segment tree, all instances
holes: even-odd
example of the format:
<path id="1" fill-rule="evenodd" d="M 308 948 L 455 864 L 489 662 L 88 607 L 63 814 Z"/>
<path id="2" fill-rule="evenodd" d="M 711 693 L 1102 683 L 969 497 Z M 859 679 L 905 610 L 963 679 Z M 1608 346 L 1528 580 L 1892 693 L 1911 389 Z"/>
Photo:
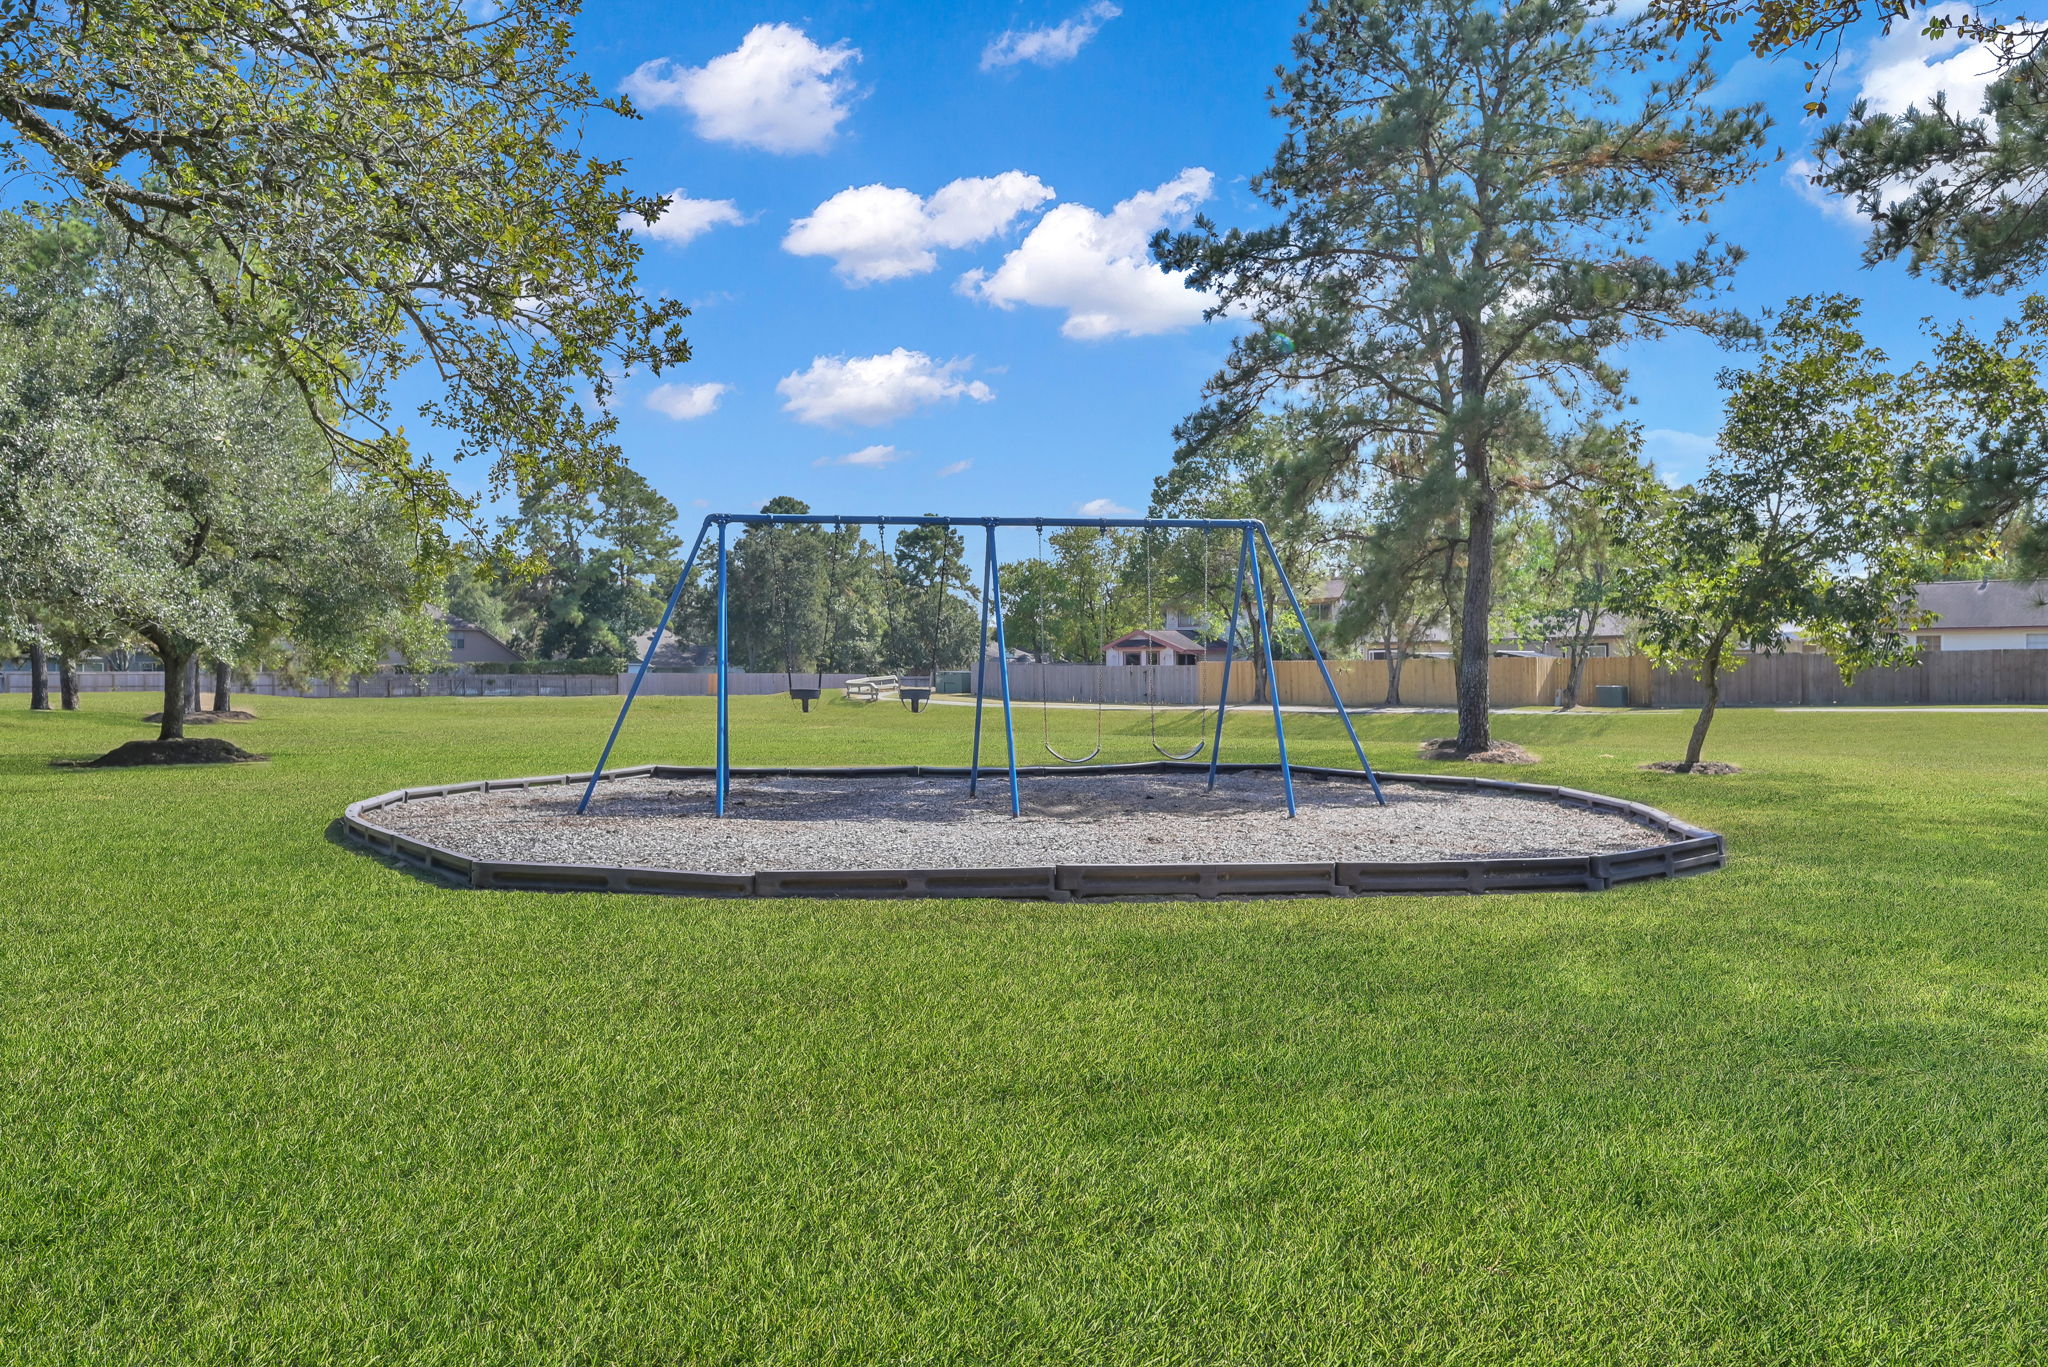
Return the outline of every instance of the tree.
<path id="1" fill-rule="evenodd" d="M 31 615 L 26 622 L 26 658 L 30 679 L 30 694 L 29 709 L 36 711 L 51 711 L 47 682 L 47 664 L 45 638 L 38 622 Z"/>
<path id="2" fill-rule="evenodd" d="M 1616 507 L 1639 561 L 1618 574 L 1617 603 L 1634 619 L 1645 652 L 1666 666 L 1690 669 L 1704 684 L 1705 696 L 1682 766 L 1697 766 L 1718 704 L 1722 675 L 1741 663 L 1736 651 L 1777 652 L 1788 624 L 1831 652 L 1845 679 L 1866 667 L 1905 663 L 1915 652 L 1913 592 L 1921 562 L 1919 501 L 1924 463 L 1944 439 L 1916 413 L 1917 384 L 1886 369 L 1886 357 L 1857 331 L 1858 305 L 1844 297 L 1793 299 L 1778 318 L 1756 365 L 1720 376 L 1728 397 L 1719 450 L 1700 482 L 1667 496 L 1642 488 Z"/>
<path id="3" fill-rule="evenodd" d="M 450 615 L 477 626 L 503 642 L 510 643 L 531 632 L 531 616 L 514 598 L 510 574 L 502 564 L 489 561 L 464 560 L 451 569 L 442 586 L 441 603 Z"/>
<path id="4" fill-rule="evenodd" d="M 1978 336 L 1961 323 L 1934 334 L 1934 354 L 1923 389 L 1943 407 L 1946 426 L 1957 435 L 1953 445 L 1938 452 L 1929 464 L 1928 515 L 1922 534 L 1932 553 L 1980 560 L 2003 558 L 2022 579 L 2048 576 L 2048 425 L 2048 386 L 2043 385 L 2042 370 L 2048 363 L 2048 300 L 2032 295 L 2024 301 L 2018 318 L 2006 322 L 1990 337 Z"/>
<path id="5" fill-rule="evenodd" d="M 2038 50 L 2044 31 L 2023 19 L 2005 20 L 1976 9 L 1944 8 L 1944 0 L 1650 0 L 1646 11 L 1652 19 L 1668 24 L 1679 36 L 1695 30 L 1717 41 L 1729 30 L 1748 25 L 1747 44 L 1755 55 L 1768 58 L 1799 47 L 1823 48 L 1822 58 L 1806 61 L 1809 94 L 1821 85 L 1821 94 L 1806 105 L 1806 112 L 1819 117 L 1827 113 L 1826 88 L 1840 60 L 1841 47 L 1849 31 L 1875 21 L 1887 35 L 1899 24 L 1916 24 L 1923 35 L 1931 39 L 1954 37 L 1982 44 L 2008 63 L 2030 59 Z"/>
<path id="6" fill-rule="evenodd" d="M 1633 559 L 1610 510 L 1616 505 L 1652 501 L 1658 484 L 1654 470 L 1637 456 L 1637 435 L 1632 430 L 1615 432 L 1617 460 L 1605 470 L 1600 486 L 1590 490 L 1566 486 L 1548 491 L 1530 507 L 1522 556 L 1528 583 L 1514 629 L 1522 639 L 1563 640 L 1568 675 L 1554 702 L 1559 710 L 1576 708 L 1583 686 L 1586 662 L 1602 621 L 1612 614 L 1617 569 Z"/>
<path id="7" fill-rule="evenodd" d="M 823 532 L 826 622 L 819 666 L 825 672 L 872 673 L 882 669 L 883 647 L 888 625 L 888 600 L 891 569 L 877 547 L 868 541 L 860 527 L 848 525 Z"/>
<path id="8" fill-rule="evenodd" d="M 676 508 L 635 472 L 621 466 L 590 490 L 547 490 L 527 497 L 507 530 L 524 557 L 509 570 L 513 603 L 525 625 L 518 643 L 541 659 L 623 658 L 632 655 L 634 639 L 659 620 L 682 546 L 674 531 Z"/>
<path id="9" fill-rule="evenodd" d="M 828 647 L 828 533 L 820 526 L 805 524 L 749 524 L 731 549 L 731 654 L 744 668 L 758 672 L 783 671 L 793 687 L 795 671 L 815 668 Z M 778 495 L 760 509 L 767 514 L 802 514 L 810 512 L 808 504 L 791 497 Z"/>
<path id="10" fill-rule="evenodd" d="M 431 652 L 435 640 L 415 594 L 420 544 L 393 495 L 336 473 L 325 440 L 305 415 L 301 396 L 252 368 L 225 341 L 200 292 L 116 247 L 91 225 L 62 221 L 39 224 L 11 216 L 0 221 L 0 257 L 13 271 L 0 328 L 0 616 L 37 613 L 91 640 L 142 639 L 154 650 L 166 674 L 161 739 L 181 739 L 187 706 L 185 667 L 201 653 L 223 658 L 260 646 L 322 670 L 371 667 L 392 646 Z"/>
<path id="11" fill-rule="evenodd" d="M 1574 435 L 1618 395 L 1623 376 L 1606 358 L 1620 344 L 1680 327 L 1729 334 L 1741 321 L 1701 307 L 1741 257 L 1710 237 L 1690 255 L 1668 263 L 1646 255 L 1643 242 L 1668 211 L 1694 219 L 1755 168 L 1766 124 L 1757 105 L 1720 112 L 1704 102 L 1713 78 L 1704 53 L 1679 60 L 1659 27 L 1615 24 L 1582 0 L 1390 0 L 1313 0 L 1280 88 L 1288 138 L 1253 188 L 1282 216 L 1275 227 L 1222 233 L 1202 219 L 1188 233 L 1156 237 L 1154 255 L 1215 296 L 1212 314 L 1247 313 L 1257 322 L 1207 389 L 1212 402 L 1180 427 L 1181 445 L 1198 448 L 1236 431 L 1265 404 L 1301 413 L 1308 433 L 1287 480 L 1295 507 L 1358 475 L 1360 464 L 1401 439 L 1417 441 L 1458 480 L 1465 563 L 1458 646 L 1459 753 L 1489 747 L 1487 623 L 1493 607 L 1494 537 L 1504 500 L 1531 481 L 1531 466 L 1574 450 Z M 1602 83 L 1612 74 L 1633 82 L 1656 63 L 1632 104 Z"/>
<path id="12" fill-rule="evenodd" d="M 921 665 L 934 675 L 939 668 L 969 665 L 976 654 L 979 619 L 970 603 L 979 597 L 964 557 L 965 541 L 957 528 L 940 524 L 925 524 L 901 530 L 893 547 L 894 605 L 883 652 L 892 663 Z"/>
<path id="13" fill-rule="evenodd" d="M 1823 166 L 1815 182 L 1851 199 L 1874 226 L 1864 254 L 1870 263 L 1903 258 L 1912 273 L 1930 272 L 1944 284 L 1968 295 L 2005 292 L 2036 279 L 2048 258 L 2048 61 L 2048 52 L 2007 68 L 1986 90 L 1979 109 L 1952 110 L 1942 93 L 1899 114 L 1875 113 L 1858 100 L 1846 120 L 1827 129 L 1818 143 Z"/>
<path id="14" fill-rule="evenodd" d="M 273 369 L 350 467 L 405 493 L 422 528 L 474 504 L 417 459 L 392 419 L 387 388 L 407 368 L 423 361 L 446 387 L 422 411 L 457 434 L 457 456 L 488 456 L 492 492 L 591 482 L 619 459 L 605 402 L 617 375 L 686 361 L 679 304 L 638 298 L 629 211 L 652 220 L 663 206 L 619 188 L 620 164 L 583 156 L 575 141 L 593 114 L 634 115 L 626 101 L 601 98 L 568 47 L 576 0 L 506 0 L 483 7 L 458 0 L 113 0 L 110 4 L 11 4 L 0 21 L 0 162 L 15 176 L 88 204 L 154 265 L 181 273 L 219 324 L 228 350 Z M 589 410 L 572 396 L 582 387 L 596 400 Z"/>
<path id="15" fill-rule="evenodd" d="M 1360 530 L 1346 537 L 1347 564 L 1344 599 L 1332 633 L 1334 645 L 1369 639 L 1378 643 L 1389 670 L 1384 706 L 1401 707 L 1401 680 L 1407 648 L 1429 627 L 1452 617 L 1458 597 L 1456 586 L 1461 541 L 1454 500 L 1442 482 L 1388 481 L 1377 488 L 1371 518 Z"/>
<path id="16" fill-rule="evenodd" d="M 1337 532 L 1325 502 L 1303 498 L 1290 483 L 1298 476 L 1307 426 L 1298 415 L 1252 412 L 1229 430 L 1219 430 L 1208 440 L 1181 444 L 1168 471 L 1155 480 L 1151 516 L 1262 520 L 1291 582 L 1302 584 L 1318 573 Z M 1215 633 L 1223 633 L 1238 606 L 1227 601 L 1236 581 L 1239 545 L 1236 538 L 1206 532 L 1194 544 L 1195 554 L 1170 557 L 1164 583 L 1177 601 L 1201 601 L 1204 614 L 1216 613 Z M 1305 653 L 1276 576 L 1264 574 L 1264 618 L 1273 624 L 1275 659 Z M 1264 670 L 1259 612 L 1246 609 L 1240 625 L 1240 641 L 1254 670 L 1254 702 L 1266 702 L 1270 683 Z M 1325 488 L 1324 494 L 1349 492 Z"/>

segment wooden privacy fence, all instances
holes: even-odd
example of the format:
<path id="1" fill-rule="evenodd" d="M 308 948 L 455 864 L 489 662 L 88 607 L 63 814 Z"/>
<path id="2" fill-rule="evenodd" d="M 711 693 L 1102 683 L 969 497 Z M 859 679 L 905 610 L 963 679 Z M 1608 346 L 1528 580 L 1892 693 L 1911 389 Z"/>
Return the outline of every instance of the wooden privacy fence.
<path id="1" fill-rule="evenodd" d="M 455 673 L 405 674 L 375 674 L 337 680 L 316 679 L 290 685 L 267 673 L 237 678 L 232 690 L 235 695 L 316 698 L 392 698 L 462 696 L 602 696 L 624 691 L 621 675 L 477 674 Z M 77 676 L 81 692 L 161 692 L 164 680 L 160 671 L 81 671 Z M 26 672 L 0 672 L 0 693 L 28 693 L 31 679 Z M 212 697 L 213 675 L 209 668 L 200 674 L 199 689 L 203 701 Z M 59 688 L 55 672 L 48 675 L 52 697 Z"/>
<path id="2" fill-rule="evenodd" d="M 1731 706 L 1922 705 L 1989 705 L 2048 704 L 2048 650 L 1928 651 L 1918 664 L 1904 668 L 1865 670 L 1845 685 L 1831 658 L 1813 653 L 1747 658 L 1735 672 L 1723 674 L 1720 703 Z M 1654 706 L 1696 707 L 1704 703 L 1704 688 L 1689 676 L 1658 670 L 1653 684 Z"/>
<path id="3" fill-rule="evenodd" d="M 1195 706 L 1203 699 L 1201 665 L 1147 665 L 1115 666 L 1051 663 L 1045 664 L 1013 663 L 1009 670 L 1012 700 L 1089 703 L 1138 704 L 1156 700 L 1160 705 Z M 990 664 L 985 692 L 990 696 L 1000 696 L 995 665 Z M 1215 686 L 1210 684 L 1206 694 L 1213 700 Z"/>
<path id="4" fill-rule="evenodd" d="M 1491 661 L 1491 700 L 1494 707 L 1552 706 L 1569 675 L 1569 662 L 1560 658 L 1502 658 Z M 1403 706 L 1456 706 L 1455 661 L 1423 657 L 1402 662 L 1400 699 Z M 1642 656 L 1588 659 L 1581 689 L 1581 703 L 1591 704 L 1595 685 L 1618 684 L 1628 687 L 1631 706 L 1654 706 L 1651 662 Z M 1330 672 L 1346 707 L 1380 706 L 1387 701 L 1389 663 L 1381 660 L 1331 660 Z M 1283 705 L 1329 706 L 1329 695 L 1314 661 L 1290 660 L 1274 662 L 1279 698 Z M 1230 702 L 1249 703 L 1256 699 L 1256 672 L 1239 660 L 1231 669 Z M 1221 662 L 1200 664 L 1202 701 L 1214 702 L 1221 683 Z"/>
<path id="5" fill-rule="evenodd" d="M 1747 657 L 1722 679 L 1724 706 L 2048 705 L 2048 650 L 1932 651 L 1913 667 L 1867 670 L 1845 685 L 1829 656 L 1813 654 Z M 1086 664 L 1013 664 L 1009 671 L 1015 701 L 1187 706 L 1214 704 L 1221 679 L 1220 662 L 1188 666 L 1106 666 Z M 624 693 L 632 675 L 390 674 L 290 686 L 265 673 L 237 684 L 238 694 L 331 698 L 390 698 L 432 696 L 604 696 Z M 1687 674 L 1655 668 L 1643 656 L 1587 660 L 1580 701 L 1590 705 L 1596 685 L 1624 685 L 1630 706 L 1695 708 L 1703 702 L 1703 688 Z M 1551 706 L 1569 674 L 1569 662 L 1556 658 L 1503 658 L 1492 661 L 1491 700 L 1495 707 Z M 1404 661 L 1400 688 L 1403 706 L 1451 707 L 1456 701 L 1454 661 L 1431 658 Z M 1375 707 L 1386 702 L 1388 664 L 1384 661 L 1336 660 L 1329 667 L 1346 707 Z M 1285 705 L 1328 706 L 1328 694 L 1313 661 L 1287 660 L 1274 664 L 1280 701 Z M 717 689 L 712 672 L 652 672 L 643 684 L 642 695 L 707 696 Z M 82 691 L 161 691 L 162 675 L 152 671 L 89 671 L 77 675 Z M 732 671 L 728 680 L 735 695 L 776 694 L 788 687 L 784 674 Z M 1231 670 L 1231 703 L 1255 702 L 1255 666 L 1239 659 Z M 26 694 L 30 678 L 22 671 L 0 671 L 0 693 Z M 848 675 L 826 674 L 825 687 L 842 688 Z M 201 677 L 201 693 L 211 694 L 211 671 Z M 799 686 L 814 686 L 817 676 L 799 673 Z M 52 671 L 48 684 L 54 698 L 59 682 Z M 987 689 L 998 692 L 993 665 Z"/>

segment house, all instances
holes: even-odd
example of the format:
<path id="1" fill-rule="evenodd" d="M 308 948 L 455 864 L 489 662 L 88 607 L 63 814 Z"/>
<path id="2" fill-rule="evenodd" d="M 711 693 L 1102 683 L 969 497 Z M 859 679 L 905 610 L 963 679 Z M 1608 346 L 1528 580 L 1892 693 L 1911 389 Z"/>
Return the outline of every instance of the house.
<path id="1" fill-rule="evenodd" d="M 1915 635 L 1924 651 L 2048 649 L 2048 581 L 1983 580 L 1923 583 L 1916 588 L 1916 606 L 1939 615 Z"/>
<path id="2" fill-rule="evenodd" d="M 514 662 L 522 658 L 518 653 L 488 630 L 429 604 L 426 611 L 443 625 L 447 633 L 451 666 L 457 669 L 475 665 Z M 389 671 L 406 665 L 400 652 L 392 651 L 379 668 Z"/>
<path id="3" fill-rule="evenodd" d="M 1211 649 L 1183 632 L 1175 629 L 1138 629 L 1125 634 L 1106 644 L 1104 652 L 1105 665 L 1117 666 L 1156 664 L 1163 665 L 1194 665 L 1208 657 Z"/>
<path id="4" fill-rule="evenodd" d="M 440 614 L 448 635 L 452 663 L 458 666 L 479 663 L 503 663 L 516 661 L 522 658 L 504 642 L 487 630 L 462 618 Z"/>

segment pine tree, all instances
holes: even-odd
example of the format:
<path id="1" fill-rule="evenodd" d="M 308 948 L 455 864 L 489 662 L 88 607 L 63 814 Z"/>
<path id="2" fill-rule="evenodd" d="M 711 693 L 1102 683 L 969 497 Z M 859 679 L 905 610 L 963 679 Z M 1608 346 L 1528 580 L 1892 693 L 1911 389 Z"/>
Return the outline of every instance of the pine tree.
<path id="1" fill-rule="evenodd" d="M 1179 429 L 1184 448 L 1223 439 L 1265 406 L 1300 409 L 1310 432 L 1286 487 L 1299 504 L 1350 478 L 1383 446 L 1406 438 L 1424 443 L 1440 476 L 1457 480 L 1465 564 L 1458 649 L 1460 752 L 1475 753 L 1491 744 L 1487 710 L 1495 531 L 1506 496 L 1529 481 L 1531 464 L 1574 449 L 1572 434 L 1618 397 L 1623 377 L 1607 358 L 1616 346 L 1679 327 L 1728 334 L 1740 321 L 1703 307 L 1741 257 L 1711 238 L 1672 262 L 1647 255 L 1644 239 L 1670 213 L 1694 219 L 1755 168 L 1766 125 L 1759 106 L 1716 111 L 1703 99 L 1714 79 L 1703 54 L 1680 60 L 1660 26 L 1622 24 L 1583 0 L 1316 0 L 1307 11 L 1277 108 L 1289 135 L 1254 188 L 1282 218 L 1264 230 L 1220 232 L 1204 219 L 1186 233 L 1155 238 L 1155 255 L 1219 298 L 1216 309 L 1257 319 L 1209 388 L 1212 402 Z M 1627 100 L 1605 82 L 1640 77 L 1655 63 L 1660 71 Z"/>

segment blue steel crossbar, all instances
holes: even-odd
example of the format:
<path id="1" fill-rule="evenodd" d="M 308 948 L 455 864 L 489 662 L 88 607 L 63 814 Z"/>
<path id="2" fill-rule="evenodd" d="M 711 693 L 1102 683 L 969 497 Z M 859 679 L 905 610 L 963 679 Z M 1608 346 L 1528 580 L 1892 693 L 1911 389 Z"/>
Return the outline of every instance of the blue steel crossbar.
<path id="1" fill-rule="evenodd" d="M 978 526 L 986 529 L 981 636 L 983 655 L 977 670 L 973 752 L 969 780 L 970 795 L 978 789 L 982 708 L 986 697 L 988 627 L 992 617 L 998 654 L 1012 814 L 1021 814 L 999 559 L 994 538 L 997 528 L 1131 528 L 1177 530 L 1237 530 L 1241 535 L 1239 562 L 1227 636 L 1216 727 L 1208 769 L 1209 786 L 1214 787 L 1228 695 L 1230 668 L 1237 641 L 1237 619 L 1249 573 L 1289 815 L 1295 813 L 1295 793 L 1271 647 L 1272 624 L 1266 609 L 1261 553 L 1271 564 L 1377 799 L 1386 802 L 1304 613 L 1262 521 L 1255 519 L 996 517 L 735 513 L 706 515 L 576 811 L 584 813 L 712 528 L 717 532 L 717 693 L 715 809 L 723 817 L 730 791 L 728 530 L 731 524 L 849 526 Z"/>

